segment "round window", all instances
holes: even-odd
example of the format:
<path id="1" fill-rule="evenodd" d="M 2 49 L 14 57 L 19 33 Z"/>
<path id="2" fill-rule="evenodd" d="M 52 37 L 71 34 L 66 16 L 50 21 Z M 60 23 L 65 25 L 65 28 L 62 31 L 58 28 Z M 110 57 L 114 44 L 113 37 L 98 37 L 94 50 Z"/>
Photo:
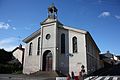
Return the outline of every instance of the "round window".
<path id="1" fill-rule="evenodd" d="M 47 34 L 46 37 L 47 40 L 50 39 L 51 35 L 49 34 Z"/>

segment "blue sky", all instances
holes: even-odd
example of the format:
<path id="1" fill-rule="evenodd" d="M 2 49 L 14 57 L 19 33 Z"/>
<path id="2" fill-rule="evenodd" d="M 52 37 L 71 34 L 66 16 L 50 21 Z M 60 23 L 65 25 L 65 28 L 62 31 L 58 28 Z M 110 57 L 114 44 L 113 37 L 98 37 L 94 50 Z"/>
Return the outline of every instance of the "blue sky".
<path id="1" fill-rule="evenodd" d="M 0 0 L 0 48 L 4 48 L 7 50 L 11 50 L 13 49 L 21 43 L 22 43 L 23 45 L 22 40 L 33 32 L 40 28 L 40 22 L 47 18 L 47 9 L 50 4 L 54 3 L 55 5 L 58 9 L 58 18 L 60 22 L 68 26 L 74 27 L 75 28 L 82 29 L 86 30 L 90 32 L 93 38 L 101 51 L 101 52 L 105 52 L 108 50 L 113 53 L 118 54 L 120 54 L 120 9 L 120 0 Z"/>

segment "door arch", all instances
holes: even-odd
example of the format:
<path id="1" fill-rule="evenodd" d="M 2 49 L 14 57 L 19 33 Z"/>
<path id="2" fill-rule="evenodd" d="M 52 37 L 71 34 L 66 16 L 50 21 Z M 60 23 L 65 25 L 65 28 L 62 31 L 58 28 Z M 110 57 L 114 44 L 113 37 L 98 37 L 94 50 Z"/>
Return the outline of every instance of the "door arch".
<path id="1" fill-rule="evenodd" d="M 52 54 L 50 50 L 48 50 L 44 52 L 43 55 L 43 63 L 42 70 L 45 71 L 52 71 L 52 69 L 53 59 Z"/>

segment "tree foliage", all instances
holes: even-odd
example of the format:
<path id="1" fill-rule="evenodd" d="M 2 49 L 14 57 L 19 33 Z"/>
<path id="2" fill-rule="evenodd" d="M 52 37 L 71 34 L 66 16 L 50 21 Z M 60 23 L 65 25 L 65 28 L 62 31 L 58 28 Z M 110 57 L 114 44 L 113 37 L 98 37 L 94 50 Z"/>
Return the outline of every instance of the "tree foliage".
<path id="1" fill-rule="evenodd" d="M 4 49 L 0 49 L 0 73 L 4 74 L 8 73 L 6 74 L 11 73 L 16 73 L 18 71 L 22 71 L 22 67 L 19 66 L 19 62 L 18 64 L 14 63 L 14 61 L 15 59 L 12 54 L 12 52 L 5 51 Z M 9 63 L 12 62 L 13 62 L 13 63 Z"/>
<path id="2" fill-rule="evenodd" d="M 11 61 L 13 57 L 12 52 L 8 52 L 3 49 L 0 49 L 0 64 L 5 64 L 9 61 Z"/>

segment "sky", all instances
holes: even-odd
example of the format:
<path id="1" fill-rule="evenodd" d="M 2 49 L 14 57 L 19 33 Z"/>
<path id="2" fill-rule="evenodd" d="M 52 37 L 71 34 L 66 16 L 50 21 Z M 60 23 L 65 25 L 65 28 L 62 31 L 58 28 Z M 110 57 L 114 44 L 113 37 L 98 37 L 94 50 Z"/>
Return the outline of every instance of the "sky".
<path id="1" fill-rule="evenodd" d="M 15 47 L 19 46 L 20 43 L 24 45 L 26 44 L 22 42 L 22 40 L 40 28 L 40 22 L 44 21 L 47 17 L 48 16 L 48 12 L 47 10 L 48 6 L 54 3 L 58 10 L 58 17 L 59 21 L 65 25 L 75 28 L 79 29 L 83 29 L 89 31 L 100 50 L 101 52 L 105 52 L 108 50 L 116 55 L 120 55 L 120 0 L 0 0 L 0 48 L 3 48 L 8 51 L 12 51 Z"/>

